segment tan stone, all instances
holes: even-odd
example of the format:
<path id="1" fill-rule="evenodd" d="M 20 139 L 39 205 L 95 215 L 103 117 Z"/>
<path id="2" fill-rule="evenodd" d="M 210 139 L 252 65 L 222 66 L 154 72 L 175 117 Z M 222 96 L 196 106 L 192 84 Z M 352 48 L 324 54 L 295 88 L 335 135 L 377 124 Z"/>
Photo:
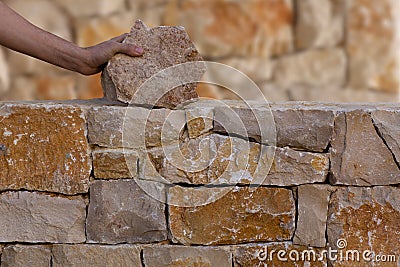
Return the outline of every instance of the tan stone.
<path id="1" fill-rule="evenodd" d="M 102 98 L 103 96 L 103 91 L 101 85 L 101 77 L 100 79 L 101 74 L 94 74 L 96 75 L 88 76 L 83 76 L 79 75 L 76 79 L 76 98 L 79 99 L 87 99 Z"/>
<path id="2" fill-rule="evenodd" d="M 349 81 L 350 87 L 364 90 L 371 89 L 379 90 L 397 93 L 399 88 L 398 67 L 398 20 L 397 16 L 398 12 L 398 1 L 394 0 L 373 1 L 357 0 L 347 1 L 347 40 L 346 44 L 349 57 Z"/>
<path id="3" fill-rule="evenodd" d="M 86 226 L 87 238 L 89 243 L 103 243 L 107 244 L 128 243 L 149 243 L 166 240 L 167 234 L 165 212 L 165 205 L 154 198 L 145 191 L 133 180 L 117 180 L 115 181 L 96 181 L 91 185 L 90 192 L 91 193 Z M 152 183 L 160 192 L 165 194 L 164 185 Z"/>
<path id="4" fill-rule="evenodd" d="M 10 267 L 23 267 L 27 266 L 34 267 L 48 267 L 52 266 L 51 263 L 51 251 L 50 247 L 42 246 L 32 246 L 16 245 L 12 245 L 6 247 L 3 251 L 1 259 L 1 266 Z"/>
<path id="5" fill-rule="evenodd" d="M 106 1 L 108 0 L 88 0 L 84 2 L 77 0 L 56 0 L 55 2 L 63 9 L 67 11 L 71 15 L 74 17 L 93 16 L 103 16 L 111 14 L 125 9 L 125 0 Z"/>
<path id="6" fill-rule="evenodd" d="M 333 47 L 342 42 L 344 38 L 345 1 L 341 0 L 296 0 L 297 11 L 295 32 L 296 40 L 296 47 L 299 49 L 304 49 L 316 47 Z"/>
<path id="7" fill-rule="evenodd" d="M 206 205 L 194 207 L 185 207 L 169 206 L 169 215 L 170 229 L 174 242 L 187 245 L 198 244 L 204 245 L 225 244 L 236 244 L 245 242 L 276 241 L 289 240 L 294 232 L 295 209 L 293 196 L 291 191 L 286 189 L 268 188 L 261 187 L 254 189 L 235 187 L 231 187 L 228 192 L 220 198 Z M 172 195 L 181 193 L 179 187 L 172 187 L 169 191 L 169 197 L 180 197 Z M 205 196 L 211 188 L 203 188 Z"/>
<path id="8" fill-rule="evenodd" d="M 5 190 L 17 190 L 22 189 L 55 192 L 66 194 L 84 193 L 88 191 L 88 185 L 91 168 L 89 149 L 86 136 L 84 112 L 79 108 L 69 105 L 43 104 L 5 104 L 0 107 L 0 119 L 1 123 L 0 134 L 0 142 L 2 149 L 0 156 L 0 189 Z"/>
<path id="9" fill-rule="evenodd" d="M 53 267 L 78 266 L 108 267 L 121 266 L 141 266 L 140 253 L 140 247 L 129 245 L 108 246 L 98 245 L 67 245 L 64 244 L 60 245 L 54 245 L 52 249 L 53 257 Z"/>
<path id="10" fill-rule="evenodd" d="M 298 217 L 296 231 L 293 240 L 293 244 L 316 247 L 325 247 L 327 242 L 325 237 L 326 233 L 326 225 L 328 213 L 328 207 L 330 195 L 333 189 L 326 185 L 303 185 L 298 188 Z"/>
<path id="11" fill-rule="evenodd" d="M 213 130 L 213 126 L 214 112 L 213 108 L 193 108 L 195 109 L 190 109 L 185 111 L 186 118 L 186 122 L 188 130 L 189 138 L 196 138 L 204 134 Z"/>
<path id="12" fill-rule="evenodd" d="M 221 0 L 217 1 L 211 0 L 204 1 L 187 0 L 183 1 L 170 1 L 169 8 L 166 14 L 166 21 L 167 25 L 185 25 L 189 34 L 193 39 L 202 55 L 207 57 L 220 58 L 226 56 L 259 56 L 268 57 L 272 55 L 279 55 L 287 53 L 292 50 L 292 32 L 291 28 L 293 21 L 293 10 L 292 1 L 282 0 L 231 1 Z"/>
<path id="13" fill-rule="evenodd" d="M 199 62 L 192 66 L 178 64 L 203 60 L 199 54 L 183 28 L 181 27 L 157 27 L 149 29 L 144 23 L 138 20 L 132 28 L 130 34 L 124 41 L 126 43 L 132 43 L 141 47 L 144 49 L 144 54 L 140 57 L 131 57 L 121 54 L 116 55 L 111 59 L 103 72 L 102 81 L 105 96 L 109 99 L 114 100 L 118 100 L 126 103 L 173 108 L 180 104 L 197 97 L 195 90 L 196 86 L 194 82 L 199 81 L 205 71 L 205 65 Z M 177 66 L 167 71 L 159 72 L 173 66 Z M 153 78 L 146 82 L 146 81 L 153 76 Z"/>
<path id="14" fill-rule="evenodd" d="M 67 198 L 23 191 L 21 192 L 11 192 L 0 194 L 0 221 L 2 226 L 0 229 L 0 242 L 32 242 L 65 243 L 78 243 L 86 241 L 85 234 L 86 205 L 83 197 L 73 197 Z"/>
<path id="15" fill-rule="evenodd" d="M 373 124 L 371 116 L 367 113 L 361 110 L 355 110 L 344 113 L 340 113 L 335 120 L 335 129 L 332 141 L 331 156 L 332 175 L 331 180 L 333 184 L 356 185 L 364 186 L 398 184 L 400 180 L 400 171 L 389 148 L 384 141 L 379 135 Z"/>
<path id="16" fill-rule="evenodd" d="M 288 88 L 298 85 L 307 85 L 319 87 L 324 86 L 342 87 L 346 82 L 346 77 L 347 65 L 345 52 L 342 49 L 337 48 L 325 49 L 309 50 L 278 58 L 274 69 L 273 80 L 279 87 Z"/>
<path id="17" fill-rule="evenodd" d="M 102 179 L 111 179 L 132 178 L 136 178 L 138 174 L 138 167 L 137 169 L 139 159 L 137 151 L 132 151 L 120 149 L 116 150 L 108 149 L 100 150 L 96 150 L 92 152 L 94 174 L 95 178 Z"/>
<path id="18" fill-rule="evenodd" d="M 195 247 L 173 246 L 154 246 L 152 247 L 147 247 L 143 249 L 143 257 L 145 266 L 150 267 L 168 266 L 179 267 L 195 266 L 220 267 L 231 267 L 231 257 L 230 253 L 222 249 L 214 247 Z"/>
<path id="19" fill-rule="evenodd" d="M 376 255 L 399 255 L 400 249 L 398 238 L 400 231 L 399 227 L 400 213 L 400 193 L 399 188 L 391 187 L 357 188 L 351 187 L 338 188 L 332 196 L 330 203 L 327 230 L 328 228 L 328 240 L 333 249 L 337 249 L 344 252 L 354 250 L 359 252 L 360 262 L 341 261 L 334 262 L 332 266 L 368 266 L 372 262 L 363 260 L 363 253 L 367 250 L 372 252 Z M 385 262 L 375 266 L 399 266 L 397 257 L 393 262 Z M 367 255 L 369 260 L 371 255 Z"/>
<path id="20" fill-rule="evenodd" d="M 9 89 L 10 81 L 9 73 L 8 64 L 5 57 L 3 49 L 0 49 L 0 97 L 6 93 Z"/>

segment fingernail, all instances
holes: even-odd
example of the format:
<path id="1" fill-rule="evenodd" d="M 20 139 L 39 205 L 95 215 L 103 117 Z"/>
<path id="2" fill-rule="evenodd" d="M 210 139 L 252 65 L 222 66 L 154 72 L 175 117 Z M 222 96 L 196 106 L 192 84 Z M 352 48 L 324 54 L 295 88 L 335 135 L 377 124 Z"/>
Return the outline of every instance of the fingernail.
<path id="1" fill-rule="evenodd" d="M 140 54 L 142 54 L 144 52 L 143 48 L 139 47 L 137 47 L 135 48 L 135 52 L 136 52 Z"/>

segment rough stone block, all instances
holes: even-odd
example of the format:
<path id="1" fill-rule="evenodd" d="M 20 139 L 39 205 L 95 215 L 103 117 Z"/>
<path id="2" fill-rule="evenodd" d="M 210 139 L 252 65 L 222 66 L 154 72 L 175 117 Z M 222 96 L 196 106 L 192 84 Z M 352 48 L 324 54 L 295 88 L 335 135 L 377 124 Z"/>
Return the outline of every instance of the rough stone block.
<path id="1" fill-rule="evenodd" d="M 80 266 L 107 267 L 124 266 L 141 266 L 140 251 L 140 247 L 129 245 L 108 246 L 98 245 L 61 245 L 54 245 L 52 249 L 53 257 L 53 267 Z"/>
<path id="2" fill-rule="evenodd" d="M 32 246 L 16 245 L 6 246 L 1 256 L 1 266 L 6 267 L 24 267 L 28 266 L 33 267 L 51 267 L 51 248 L 46 246 Z"/>
<path id="3" fill-rule="evenodd" d="M 331 181 L 334 184 L 354 185 L 365 186 L 398 184 L 400 181 L 400 172 L 390 148 L 375 127 L 370 114 L 362 110 L 351 111 L 340 113 L 335 120 L 335 128 L 331 151 L 332 174 Z"/>
<path id="4" fill-rule="evenodd" d="M 104 149 L 100 150 L 96 150 L 92 152 L 93 161 L 94 177 L 100 179 L 111 179 L 132 178 L 136 178 L 138 174 L 138 163 L 139 157 L 136 151 L 120 149 Z"/>
<path id="5" fill-rule="evenodd" d="M 144 266 L 149 267 L 171 266 L 178 267 L 197 266 L 218 267 L 231 267 L 231 257 L 230 253 L 223 249 L 214 247 L 195 247 L 173 246 L 156 246 L 152 247 L 147 247 L 143 249 Z"/>
<path id="6" fill-rule="evenodd" d="M 20 104 L 5 104 L 0 107 L 0 189 L 5 190 L 9 189 L 14 190 L 22 189 L 55 192 L 67 194 L 87 193 L 91 167 L 89 147 L 86 136 L 86 123 L 83 112 L 80 108 L 67 105 L 35 104 L 30 105 Z"/>
<path id="7" fill-rule="evenodd" d="M 85 229 L 86 207 L 85 200 L 81 197 L 73 197 L 65 198 L 36 193 L 24 192 L 11 192 L 0 194 L 0 221 L 2 226 L 0 229 L 0 242 L 27 242 L 72 243 L 79 243 L 85 241 Z"/>
<path id="8" fill-rule="evenodd" d="M 118 180 L 114 181 L 97 181 L 93 183 L 90 189 L 90 201 L 86 226 L 88 243 L 104 243 L 108 244 L 125 243 L 134 243 L 139 242 L 144 243 L 148 243 L 166 240 L 167 234 L 165 212 L 165 205 L 146 193 L 134 180 Z M 164 191 L 164 186 L 148 182 L 149 186 L 155 186 L 162 194 Z"/>
<path id="9" fill-rule="evenodd" d="M 260 187 L 256 189 L 233 187 L 219 198 L 205 205 L 194 207 L 187 207 L 169 206 L 169 215 L 170 229 L 174 242 L 188 245 L 197 244 L 206 245 L 235 244 L 247 242 L 278 241 L 287 240 L 291 239 L 294 231 L 295 217 L 295 206 L 292 192 L 290 190 L 274 188 L 268 188 Z M 182 200 L 188 192 L 177 186 L 169 189 L 169 200 Z M 202 194 L 207 200 L 210 188 L 202 188 L 198 190 L 200 199 Z"/>
<path id="10" fill-rule="evenodd" d="M 213 130 L 213 126 L 214 112 L 213 108 L 196 108 L 192 109 L 186 110 L 186 122 L 188 130 L 189 138 L 196 138 L 200 136 Z"/>
<path id="11" fill-rule="evenodd" d="M 102 82 L 105 95 L 108 99 L 121 101 L 126 103 L 173 108 L 184 102 L 198 97 L 195 90 L 197 85 L 205 71 L 205 65 L 199 62 L 189 67 L 176 67 L 172 70 L 159 73 L 159 72 L 176 65 L 189 62 L 201 61 L 202 59 L 185 31 L 183 27 L 157 27 L 149 29 L 144 23 L 138 20 L 132 28 L 129 36 L 125 39 L 124 43 L 132 43 L 143 48 L 145 53 L 140 57 L 131 57 L 121 54 L 114 56 L 109 62 L 103 73 Z M 150 81 L 144 82 L 155 75 Z"/>

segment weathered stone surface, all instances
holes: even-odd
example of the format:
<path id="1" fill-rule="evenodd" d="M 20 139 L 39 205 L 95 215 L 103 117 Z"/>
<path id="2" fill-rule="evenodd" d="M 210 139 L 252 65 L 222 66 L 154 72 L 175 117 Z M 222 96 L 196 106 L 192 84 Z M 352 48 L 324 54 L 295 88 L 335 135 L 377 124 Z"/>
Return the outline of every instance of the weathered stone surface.
<path id="1" fill-rule="evenodd" d="M 53 267 L 80 266 L 107 267 L 120 266 L 141 266 L 140 253 L 140 247 L 129 245 L 114 246 L 92 245 L 54 245 L 52 249 L 53 257 Z"/>
<path id="2" fill-rule="evenodd" d="M 361 110 L 355 110 L 344 113 L 340 113 L 336 118 L 334 136 L 332 142 L 331 154 L 332 172 L 331 183 L 335 184 L 356 185 L 364 186 L 398 184 L 400 181 L 400 171 L 389 148 L 379 135 L 373 124 L 371 116 L 367 113 Z"/>
<path id="3" fill-rule="evenodd" d="M 331 86 L 341 88 L 346 82 L 347 65 L 345 52 L 342 49 L 336 48 L 331 49 L 327 49 L 309 50 L 277 59 L 273 75 L 273 80 L 280 88 L 289 88 L 293 86 L 306 84 L 306 85 L 322 87 L 327 86 Z"/>
<path id="4" fill-rule="evenodd" d="M 170 229 L 174 242 L 181 243 L 186 245 L 193 244 L 211 245 L 216 244 L 236 244 L 246 242 L 275 241 L 289 240 L 294 232 L 295 208 L 293 196 L 290 190 L 274 188 L 266 188 L 260 187 L 255 190 L 247 188 L 234 187 L 220 198 L 206 205 L 195 207 L 185 207 L 169 206 L 169 215 Z M 183 198 L 183 195 L 179 196 L 174 194 L 180 194 L 186 191 L 181 191 L 179 187 L 174 187 L 169 190 L 169 198 Z M 203 187 L 204 195 L 211 189 Z"/>
<path id="5" fill-rule="evenodd" d="M 72 16 L 75 17 L 94 16 L 98 15 L 102 16 L 109 15 L 118 11 L 124 10 L 125 6 L 125 0 L 106 1 L 108 0 L 90 0 L 83 2 L 78 1 L 80 0 L 56 0 L 55 2 Z"/>
<path id="6" fill-rule="evenodd" d="M 104 92 L 106 97 L 112 100 L 118 100 L 122 102 L 174 108 L 178 105 L 193 98 L 197 98 L 196 87 L 196 83 L 189 83 L 200 80 L 205 71 L 204 64 L 198 63 L 191 67 L 176 68 L 161 74 L 157 74 L 161 71 L 172 66 L 188 62 L 203 60 L 191 42 L 183 27 L 157 27 L 150 29 L 142 22 L 138 20 L 132 28 L 129 36 L 125 39 L 124 43 L 132 43 L 141 47 L 144 49 L 144 55 L 140 57 L 131 57 L 121 54 L 116 55 L 112 58 L 103 72 L 102 81 Z M 146 80 L 156 74 L 157 78 L 145 83 Z M 148 86 L 141 87 L 144 83 Z"/>
<path id="7" fill-rule="evenodd" d="M 116 181 L 97 181 L 92 184 L 90 191 L 90 201 L 86 226 L 88 243 L 104 243 L 108 244 L 125 243 L 133 243 L 137 242 L 146 243 L 161 241 L 166 239 L 167 235 L 165 212 L 165 205 L 149 196 L 134 180 L 120 180 Z M 154 184 L 161 193 L 165 191 L 163 186 Z"/>
<path id="8" fill-rule="evenodd" d="M 9 73 L 8 65 L 4 54 L 3 49 L 0 49 L 0 96 L 4 95 L 9 89 L 10 80 Z"/>
<path id="9" fill-rule="evenodd" d="M 231 267 L 231 256 L 229 252 L 220 248 L 212 247 L 195 247 L 173 246 L 155 246 L 153 247 L 148 247 L 144 248 L 143 253 L 144 263 L 146 267 L 172 266 L 177 267 L 197 266 L 218 267 Z"/>
<path id="10" fill-rule="evenodd" d="M 233 246 L 232 249 L 234 261 L 234 267 L 251 266 L 270 266 L 275 267 L 288 266 L 298 267 L 302 266 L 323 267 L 327 266 L 326 263 L 326 256 L 324 259 L 321 249 L 304 246 L 298 246 L 294 245 L 290 242 L 281 242 L 277 243 L 253 244 Z M 283 251 L 278 255 L 279 251 Z"/>
<path id="11" fill-rule="evenodd" d="M 263 56 L 268 57 L 272 55 L 279 55 L 287 53 L 292 50 L 292 42 L 293 38 L 291 28 L 293 21 L 293 7 L 291 1 L 283 0 L 269 0 L 243 1 L 235 2 L 222 0 L 218 1 L 209 0 L 200 2 L 193 0 L 187 0 L 172 4 L 166 15 L 166 24 L 171 25 L 181 24 L 185 26 L 198 47 L 200 52 L 205 56 L 209 57 L 240 56 Z"/>
<path id="12" fill-rule="evenodd" d="M 102 179 L 109 179 L 132 178 L 136 178 L 138 174 L 138 163 L 139 157 L 137 152 L 128 150 L 120 149 L 116 150 L 110 149 L 96 150 L 92 152 L 94 174 L 95 178 Z"/>
<path id="13" fill-rule="evenodd" d="M 0 229 L 0 242 L 40 242 L 63 243 L 77 243 L 85 241 L 85 229 L 86 205 L 83 197 L 74 197 L 66 198 L 28 192 L 11 192 L 0 194 L 0 219 L 2 227 Z"/>
<path id="14" fill-rule="evenodd" d="M 271 79 L 274 66 L 274 62 L 270 58 L 266 57 L 231 57 L 223 60 L 219 60 L 220 63 L 225 64 L 238 70 L 242 72 L 246 75 L 251 79 L 256 82 L 266 81 Z M 240 96 L 246 99 L 250 99 L 242 96 L 246 93 L 246 89 L 243 88 L 243 92 L 241 92 Z M 229 79 L 235 79 L 235 77 L 229 77 Z M 220 79 L 228 79 L 226 77 L 222 78 Z M 260 100 L 258 99 L 252 99 L 255 100 Z"/>
<path id="15" fill-rule="evenodd" d="M 372 263 L 363 260 L 363 252 L 367 250 L 371 251 L 376 255 L 399 255 L 400 251 L 400 246 L 398 241 L 398 237 L 400 233 L 399 223 L 400 219 L 400 188 L 390 187 L 359 188 L 347 187 L 338 189 L 332 196 L 329 209 L 328 226 L 328 240 L 332 247 L 343 251 L 356 250 L 360 253 L 360 262 L 356 262 L 338 261 L 333 263 L 333 266 L 367 266 Z M 387 262 L 375 266 L 398 266 L 399 262 L 397 257 L 397 262 Z M 372 257 L 370 253 L 368 257 Z"/>
<path id="16" fill-rule="evenodd" d="M 394 0 L 373 1 L 357 0 L 347 1 L 347 40 L 346 44 L 349 57 L 349 86 L 353 88 L 362 89 L 373 89 L 387 91 L 397 93 L 399 88 L 398 63 L 398 38 L 397 34 L 398 28 L 398 21 L 397 17 L 398 11 L 398 1 Z"/>
<path id="17" fill-rule="evenodd" d="M 192 109 L 186 110 L 186 122 L 188 130 L 189 138 L 196 138 L 204 134 L 213 130 L 213 126 L 214 112 L 213 108 L 196 108 Z"/>
<path id="18" fill-rule="evenodd" d="M 303 185 L 298 188 L 298 217 L 296 230 L 293 241 L 293 244 L 316 247 L 326 247 L 326 242 L 325 236 L 326 234 L 326 225 L 328 213 L 328 207 L 330 195 L 332 189 L 327 185 Z"/>
<path id="19" fill-rule="evenodd" d="M 296 40 L 296 47 L 299 49 L 304 49 L 316 47 L 333 47 L 342 42 L 344 35 L 345 5 L 345 1 L 341 0 L 297 0 L 296 3 L 297 11 L 295 32 Z"/>
<path id="20" fill-rule="evenodd" d="M 8 267 L 23 267 L 27 266 L 34 267 L 51 267 L 51 251 L 50 247 L 42 246 L 30 246 L 16 245 L 12 245 L 6 247 L 3 251 L 1 258 L 1 266 Z"/>
<path id="21" fill-rule="evenodd" d="M 5 104 L 0 107 L 0 186 L 2 190 L 10 189 L 14 190 L 23 189 L 74 194 L 87 192 L 91 167 L 89 149 L 86 137 L 85 120 L 83 112 L 80 108 L 68 105 L 34 104 L 30 105 L 20 104 Z"/>

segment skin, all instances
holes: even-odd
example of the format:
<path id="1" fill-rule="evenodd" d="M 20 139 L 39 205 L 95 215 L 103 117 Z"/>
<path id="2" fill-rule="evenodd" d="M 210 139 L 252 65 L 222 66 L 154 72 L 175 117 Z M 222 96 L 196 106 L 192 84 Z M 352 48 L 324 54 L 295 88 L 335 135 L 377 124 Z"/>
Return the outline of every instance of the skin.
<path id="1" fill-rule="evenodd" d="M 83 48 L 35 26 L 22 17 L 2 2 L 0 2 L 0 45 L 47 62 L 66 69 L 86 75 L 91 75 L 100 72 L 105 64 L 117 53 L 123 53 L 132 56 L 141 56 L 143 53 L 143 49 L 134 45 L 121 43 L 128 34 L 124 34 L 99 44 L 89 47 Z"/>

